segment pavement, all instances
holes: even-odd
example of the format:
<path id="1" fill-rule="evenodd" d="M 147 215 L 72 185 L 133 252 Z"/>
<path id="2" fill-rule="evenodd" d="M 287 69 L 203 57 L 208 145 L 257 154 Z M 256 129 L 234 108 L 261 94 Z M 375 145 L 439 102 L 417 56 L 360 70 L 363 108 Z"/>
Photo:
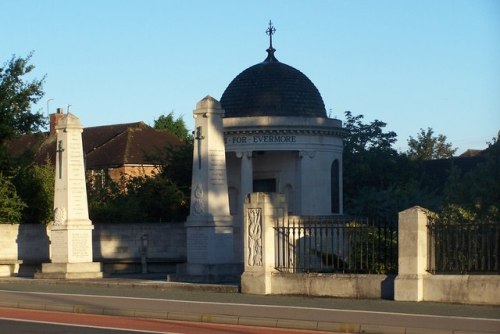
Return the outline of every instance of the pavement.
<path id="1" fill-rule="evenodd" d="M 152 318 L 187 321 L 194 321 L 319 330 L 340 333 L 396 333 L 407 334 L 416 333 L 457 334 L 500 333 L 500 303 L 496 306 L 473 305 L 421 302 L 402 302 L 374 299 L 367 300 L 323 297 L 293 296 L 274 295 L 270 296 L 240 294 L 238 284 L 202 284 L 171 282 L 165 280 L 165 275 L 144 274 L 146 275 L 118 275 L 96 280 L 57 280 L 14 277 L 0 278 L 0 307 L 11 307 L 94 314 L 123 315 L 131 317 Z"/>

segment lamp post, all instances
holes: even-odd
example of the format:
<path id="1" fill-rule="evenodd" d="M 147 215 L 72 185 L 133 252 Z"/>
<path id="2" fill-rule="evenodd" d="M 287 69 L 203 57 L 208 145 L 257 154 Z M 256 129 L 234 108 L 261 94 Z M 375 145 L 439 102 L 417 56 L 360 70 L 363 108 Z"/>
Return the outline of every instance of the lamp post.
<path id="1" fill-rule="evenodd" d="M 50 110 L 49 105 L 50 105 L 50 101 L 54 100 L 53 98 L 49 98 L 49 100 L 48 98 L 46 102 L 47 104 L 47 116 L 51 115 L 50 114 Z"/>

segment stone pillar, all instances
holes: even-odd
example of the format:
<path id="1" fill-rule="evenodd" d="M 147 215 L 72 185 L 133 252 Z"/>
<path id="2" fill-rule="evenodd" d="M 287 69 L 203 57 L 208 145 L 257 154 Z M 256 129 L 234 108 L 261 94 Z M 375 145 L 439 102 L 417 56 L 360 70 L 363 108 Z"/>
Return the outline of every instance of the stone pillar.
<path id="1" fill-rule="evenodd" d="M 246 196 L 253 191 L 253 166 L 252 151 L 243 151 L 241 152 L 236 152 L 236 157 L 240 159 L 240 173 L 239 196 L 237 215 L 234 218 L 233 225 L 234 223 L 234 247 L 233 251 L 235 258 L 238 262 L 243 262 L 243 219 L 244 215 L 243 210 Z"/>
<path id="2" fill-rule="evenodd" d="M 233 251 L 233 221 L 229 211 L 229 202 L 227 180 L 225 150 L 222 123 L 222 117 L 224 113 L 219 102 L 208 95 L 198 103 L 194 112 L 195 124 L 191 203 L 190 214 L 185 225 L 187 234 L 187 264 L 178 267 L 177 274 L 171 279 L 204 282 L 217 282 L 237 280 L 242 271 L 242 264 L 235 263 Z"/>
<path id="3" fill-rule="evenodd" d="M 424 282 L 425 276 L 429 275 L 426 270 L 427 266 L 427 251 L 428 247 L 427 232 L 427 225 L 428 221 L 426 212 L 422 207 L 415 206 L 399 213 L 398 224 L 398 275 L 395 280 L 395 300 L 400 301 L 422 301 L 424 296 Z"/>
<path id="4" fill-rule="evenodd" d="M 256 294 L 272 294 L 272 273 L 276 271 L 275 266 L 275 226 L 277 221 L 283 222 L 288 219 L 287 212 L 288 212 L 287 203 L 285 195 L 276 193 L 252 193 L 246 196 L 244 210 L 244 272 L 241 278 L 241 289 L 242 293 Z"/>
<path id="5" fill-rule="evenodd" d="M 57 133 L 56 150 L 57 151 L 55 177 L 54 214 L 54 220 L 51 225 L 50 232 L 50 253 L 51 263 L 42 263 L 42 272 L 35 275 L 36 278 L 58 278 L 65 279 L 102 278 L 101 264 L 93 262 L 92 245 L 92 234 L 93 226 L 88 216 L 88 210 L 83 153 L 82 138 L 81 134 L 83 130 L 79 118 L 69 112 L 61 118 L 55 128 Z"/>
<path id="6" fill-rule="evenodd" d="M 240 179 L 240 208 L 243 208 L 245 201 L 247 195 L 253 192 L 253 169 L 252 152 L 250 151 L 248 152 L 237 152 L 236 155 L 239 158 L 241 158 Z"/>

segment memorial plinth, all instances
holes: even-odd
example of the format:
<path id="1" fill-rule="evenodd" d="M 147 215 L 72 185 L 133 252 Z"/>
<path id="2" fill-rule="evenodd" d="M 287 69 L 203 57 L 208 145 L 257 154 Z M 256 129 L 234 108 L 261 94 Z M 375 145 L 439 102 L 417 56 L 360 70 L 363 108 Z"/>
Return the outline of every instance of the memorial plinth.
<path id="1" fill-rule="evenodd" d="M 78 117 L 69 113 L 61 118 L 56 126 L 57 134 L 54 207 L 54 218 L 50 230 L 50 253 L 51 263 L 43 263 L 41 272 L 35 274 L 35 278 L 56 278 L 65 279 L 102 278 L 101 264 L 93 262 L 92 245 L 92 234 L 93 226 L 88 216 L 88 208 L 83 155 L 82 134 L 83 128 Z"/>
<path id="2" fill-rule="evenodd" d="M 236 263 L 234 253 L 227 250 L 233 249 L 234 236 L 233 231 L 233 220 L 229 212 L 229 203 L 226 166 L 226 161 L 222 123 L 222 117 L 224 113 L 219 102 L 208 95 L 198 103 L 193 113 L 195 120 L 193 159 L 192 186 L 190 214 L 186 221 L 187 243 L 187 263 L 179 266 L 176 275 L 179 280 L 185 280 L 203 282 L 211 282 L 232 281 L 238 279 L 242 271 L 242 263 Z"/>

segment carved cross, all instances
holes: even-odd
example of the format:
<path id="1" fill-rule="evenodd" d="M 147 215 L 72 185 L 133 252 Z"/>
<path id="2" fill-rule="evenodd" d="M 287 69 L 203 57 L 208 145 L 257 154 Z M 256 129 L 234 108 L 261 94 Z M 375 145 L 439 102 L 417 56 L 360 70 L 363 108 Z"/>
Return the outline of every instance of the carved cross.
<path id="1" fill-rule="evenodd" d="M 195 137 L 194 139 L 198 141 L 198 155 L 199 169 L 201 169 L 201 140 L 205 139 L 204 138 L 204 136 L 202 136 L 202 127 L 200 126 L 198 126 L 195 131 Z"/>
<path id="2" fill-rule="evenodd" d="M 64 150 L 62 146 L 62 140 L 59 140 L 56 152 L 58 153 L 59 165 L 59 177 L 61 180 L 62 176 L 62 153 Z"/>

